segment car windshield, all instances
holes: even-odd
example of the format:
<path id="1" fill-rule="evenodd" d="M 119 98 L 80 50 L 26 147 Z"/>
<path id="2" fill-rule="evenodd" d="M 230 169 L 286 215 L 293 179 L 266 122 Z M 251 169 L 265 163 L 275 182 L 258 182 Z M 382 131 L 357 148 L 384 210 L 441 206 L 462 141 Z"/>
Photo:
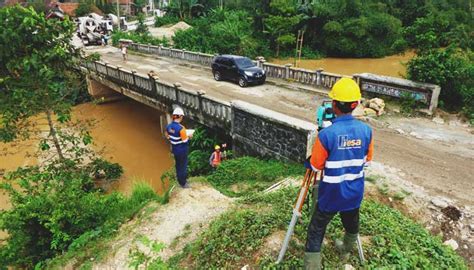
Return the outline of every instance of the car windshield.
<path id="1" fill-rule="evenodd" d="M 254 65 L 252 61 L 248 58 L 236 58 L 235 61 L 236 65 L 240 68 L 246 68 L 253 67 Z"/>

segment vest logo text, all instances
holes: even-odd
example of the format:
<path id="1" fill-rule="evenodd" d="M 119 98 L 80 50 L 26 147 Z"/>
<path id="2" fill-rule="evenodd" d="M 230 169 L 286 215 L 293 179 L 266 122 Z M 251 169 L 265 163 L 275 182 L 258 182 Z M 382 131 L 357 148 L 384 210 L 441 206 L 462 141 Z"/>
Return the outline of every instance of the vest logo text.
<path id="1" fill-rule="evenodd" d="M 362 144 L 362 140 L 360 139 L 349 139 L 348 135 L 341 135 L 339 136 L 338 137 L 338 148 L 341 149 L 360 148 L 361 148 Z"/>

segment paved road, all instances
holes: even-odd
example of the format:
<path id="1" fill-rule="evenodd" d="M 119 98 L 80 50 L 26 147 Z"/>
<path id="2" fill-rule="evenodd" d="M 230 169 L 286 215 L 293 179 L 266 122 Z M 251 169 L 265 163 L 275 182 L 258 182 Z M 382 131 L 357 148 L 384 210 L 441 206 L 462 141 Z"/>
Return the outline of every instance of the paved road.
<path id="1" fill-rule="evenodd" d="M 423 187 L 433 195 L 441 195 L 455 199 L 466 205 L 474 206 L 474 151 L 472 142 L 467 144 L 450 142 L 446 143 L 430 140 L 418 139 L 398 134 L 393 129 L 381 128 L 375 128 L 375 160 L 395 168 L 400 169 L 405 179 Z M 195 90 L 205 90 L 208 95 L 227 101 L 238 99 L 253 103 L 291 116 L 309 121 L 314 121 L 316 108 L 323 97 L 317 94 L 292 90 L 269 84 L 245 88 L 241 88 L 235 84 L 228 82 L 218 82 L 214 81 L 210 72 L 202 68 L 194 68 L 180 64 L 176 60 L 168 58 L 154 58 L 131 54 L 127 62 L 123 62 L 118 49 L 111 47 L 105 48 L 88 48 L 88 52 L 97 52 L 101 54 L 103 60 L 115 65 L 120 65 L 127 69 L 134 69 L 141 73 L 145 74 L 152 70 L 158 73 L 160 80 L 172 83 L 180 82 L 184 88 Z M 453 128 L 446 125 L 440 128 Z"/>

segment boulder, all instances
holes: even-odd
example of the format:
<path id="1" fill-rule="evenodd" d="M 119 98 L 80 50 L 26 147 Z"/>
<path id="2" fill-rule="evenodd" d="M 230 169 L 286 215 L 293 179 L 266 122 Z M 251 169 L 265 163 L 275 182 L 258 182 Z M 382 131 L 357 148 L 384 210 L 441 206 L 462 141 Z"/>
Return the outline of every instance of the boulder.
<path id="1" fill-rule="evenodd" d="M 370 108 L 366 108 L 362 111 L 364 111 L 364 115 L 369 116 L 377 116 L 377 111 L 373 110 L 375 109 Z"/>
<path id="2" fill-rule="evenodd" d="M 379 115 L 383 114 L 385 106 L 384 100 L 383 100 L 379 98 L 374 98 L 370 100 L 369 99 L 369 103 L 367 107 L 372 109 L 376 111 L 377 113 L 377 115 Z"/>

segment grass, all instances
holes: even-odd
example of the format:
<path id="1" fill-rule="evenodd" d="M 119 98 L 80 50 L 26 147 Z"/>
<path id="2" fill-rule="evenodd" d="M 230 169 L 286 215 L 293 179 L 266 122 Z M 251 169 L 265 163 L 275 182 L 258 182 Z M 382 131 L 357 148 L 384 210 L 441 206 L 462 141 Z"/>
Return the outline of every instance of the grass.
<path id="1" fill-rule="evenodd" d="M 110 243 L 115 240 L 115 237 L 121 224 L 135 217 L 141 218 L 145 218 L 151 214 L 158 207 L 155 205 L 149 205 L 150 202 L 156 202 L 160 204 L 164 204 L 168 202 L 171 190 L 171 188 L 166 191 L 162 196 L 157 195 L 151 186 L 143 182 L 135 182 L 133 190 L 130 196 L 118 201 L 116 206 L 111 211 L 109 219 L 104 225 L 94 230 L 85 233 L 71 243 L 66 253 L 47 261 L 43 265 L 50 269 L 61 269 L 69 262 L 74 261 L 74 268 L 87 269 L 91 269 L 92 265 L 91 259 L 94 261 L 99 261 L 107 256 L 110 252 Z M 114 193 L 113 195 L 119 198 L 124 195 Z"/>
<path id="2" fill-rule="evenodd" d="M 304 246 L 309 218 L 306 208 L 303 213 L 302 224 L 297 224 L 293 240 L 286 255 L 284 263 L 278 266 L 274 264 L 277 255 L 263 248 L 266 238 L 276 231 L 286 230 L 291 214 L 292 204 L 297 192 L 297 188 L 286 188 L 270 194 L 249 196 L 240 199 L 240 205 L 213 221 L 207 230 L 202 233 L 195 242 L 186 247 L 182 253 L 177 255 L 169 261 L 175 265 L 185 262 L 187 267 L 194 269 L 229 268 L 233 266 L 249 264 L 252 268 L 265 269 L 296 269 L 303 267 L 303 260 Z M 419 224 L 402 215 L 399 211 L 371 200 L 366 200 L 363 204 L 361 210 L 361 236 L 370 240 L 363 245 L 367 261 L 365 268 L 370 269 L 467 269 L 463 259 L 452 250 L 443 245 L 440 238 L 431 235 Z M 343 235 L 342 224 L 337 216 L 329 226 L 326 234 L 329 244 L 323 247 L 323 258 L 324 266 L 329 269 L 335 269 L 343 266 L 335 252 L 333 244 L 334 239 Z M 355 249 L 353 255 L 347 263 L 360 267 Z"/>
<path id="3" fill-rule="evenodd" d="M 208 176 L 208 181 L 218 190 L 225 195 L 233 197 L 239 197 L 263 190 L 273 183 L 287 176 L 304 175 L 304 167 L 299 164 L 290 164 L 272 160 L 266 161 L 251 157 L 242 157 L 239 158 L 228 160 L 222 163 L 215 172 Z"/>

